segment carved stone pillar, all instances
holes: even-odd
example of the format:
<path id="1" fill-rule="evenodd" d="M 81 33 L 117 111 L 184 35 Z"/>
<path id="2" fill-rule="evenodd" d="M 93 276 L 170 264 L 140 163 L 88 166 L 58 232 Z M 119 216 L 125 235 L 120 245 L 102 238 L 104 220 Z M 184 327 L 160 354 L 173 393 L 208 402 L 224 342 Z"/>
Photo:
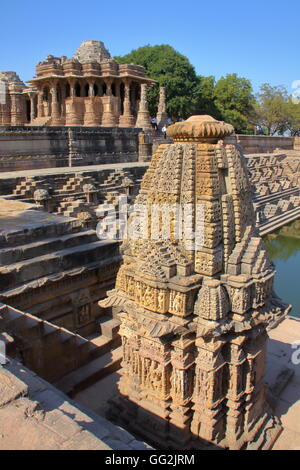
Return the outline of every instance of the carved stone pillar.
<path id="1" fill-rule="evenodd" d="M 102 97 L 103 112 L 101 125 L 105 127 L 113 127 L 117 125 L 117 115 L 116 110 L 117 102 L 117 98 L 112 95 L 112 88 L 111 90 L 112 81 L 111 79 L 107 79 L 105 80 L 106 88 L 106 95 Z"/>
<path id="2" fill-rule="evenodd" d="M 116 107 L 116 98 L 112 96 L 104 96 L 101 98 L 103 109 L 102 120 L 101 125 L 105 127 L 113 127 L 117 125 L 117 116 L 115 111 Z"/>
<path id="3" fill-rule="evenodd" d="M 89 86 L 89 97 L 95 96 L 94 89 L 94 82 L 92 81 L 90 81 L 88 82 Z"/>
<path id="4" fill-rule="evenodd" d="M 81 97 L 70 97 L 65 100 L 66 106 L 66 125 L 69 126 L 79 126 L 84 124 L 84 103 Z"/>
<path id="5" fill-rule="evenodd" d="M 11 125 L 11 102 L 10 97 L 8 91 L 8 87 L 6 82 L 3 83 L 5 84 L 2 83 L 3 88 L 2 91 L 1 102 L 0 106 L 1 110 L 1 117 L 0 124 L 6 126 L 7 126 Z"/>
<path id="6" fill-rule="evenodd" d="M 30 96 L 30 123 L 32 123 L 36 116 L 35 115 L 35 100 L 36 94 L 34 94 L 30 93 L 29 98 Z"/>
<path id="7" fill-rule="evenodd" d="M 11 125 L 15 126 L 22 125 L 24 124 L 25 120 L 25 111 L 24 107 L 25 103 L 25 99 L 23 95 L 22 95 L 16 91 L 12 91 L 10 95 L 11 99 Z"/>
<path id="8" fill-rule="evenodd" d="M 66 106 L 65 102 L 66 98 L 66 89 L 65 82 L 62 82 L 61 85 L 61 125 L 65 125 L 66 113 Z"/>
<path id="9" fill-rule="evenodd" d="M 112 96 L 112 81 L 111 79 L 107 79 L 105 80 L 106 90 L 106 96 Z"/>
<path id="10" fill-rule="evenodd" d="M 126 81 L 125 84 L 125 91 L 123 107 L 123 114 L 120 116 L 119 121 L 119 126 L 122 127 L 134 127 L 135 119 L 133 115 L 131 113 L 130 92 L 130 81 Z"/>
<path id="11" fill-rule="evenodd" d="M 75 92 L 75 81 L 73 80 L 71 80 L 69 81 L 70 85 L 70 97 L 75 97 L 76 93 Z"/>
<path id="12" fill-rule="evenodd" d="M 120 83 L 118 82 L 115 83 L 116 95 L 117 100 L 116 103 L 116 107 L 117 121 L 119 121 L 119 118 L 121 114 L 121 100 L 120 87 Z"/>
<path id="13" fill-rule="evenodd" d="M 136 122 L 135 127 L 141 128 L 146 131 L 148 131 L 152 130 L 152 128 L 150 120 L 150 115 L 148 110 L 147 93 L 147 84 L 142 84 L 141 87 L 141 94 L 138 113 Z"/>
<path id="14" fill-rule="evenodd" d="M 138 137 L 139 149 L 139 161 L 146 162 L 144 161 L 149 161 L 151 160 L 152 150 L 153 145 L 151 135 L 150 137 L 149 133 L 140 132 Z"/>
<path id="15" fill-rule="evenodd" d="M 59 126 L 60 124 L 60 111 L 59 104 L 57 96 L 57 82 L 53 82 L 51 85 L 50 91 L 51 97 L 51 125 L 55 126 Z"/>
<path id="16" fill-rule="evenodd" d="M 40 118 L 44 117 L 43 97 L 43 92 L 42 90 L 38 90 L 37 97 L 37 106 L 38 118 Z"/>
<path id="17" fill-rule="evenodd" d="M 85 98 L 84 99 L 84 105 L 85 109 L 84 116 L 84 125 L 87 126 L 99 126 L 100 124 L 100 111 L 102 103 L 101 102 L 101 97 L 90 96 Z"/>
<path id="18" fill-rule="evenodd" d="M 168 116 L 166 110 L 166 88 L 162 86 L 160 87 L 159 100 L 157 116 L 157 124 L 159 129 L 161 130 L 167 123 Z"/>

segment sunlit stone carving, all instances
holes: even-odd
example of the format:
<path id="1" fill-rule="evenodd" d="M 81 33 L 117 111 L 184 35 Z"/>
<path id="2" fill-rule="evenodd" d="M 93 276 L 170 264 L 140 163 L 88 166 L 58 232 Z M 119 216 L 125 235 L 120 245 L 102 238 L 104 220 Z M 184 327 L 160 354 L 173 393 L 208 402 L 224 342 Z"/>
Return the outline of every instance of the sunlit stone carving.
<path id="1" fill-rule="evenodd" d="M 267 327 L 283 319 L 287 309 L 273 296 L 272 285 L 275 272 L 255 227 L 255 220 L 251 200 L 251 189 L 243 156 L 235 145 L 224 143 L 222 139 L 233 132 L 232 126 L 215 120 L 209 116 L 194 116 L 184 122 L 177 123 L 168 128 L 168 136 L 174 139 L 174 144 L 159 146 L 143 179 L 137 202 L 147 209 L 144 231 L 139 239 L 130 238 L 123 243 L 124 260 L 117 277 L 116 287 L 100 305 L 118 309 L 121 322 L 120 332 L 123 344 L 122 377 L 119 386 L 120 396 L 112 408 L 113 416 L 130 429 L 162 448 L 201 448 L 212 445 L 233 449 L 250 448 L 269 448 L 280 431 L 280 424 L 271 414 L 266 401 L 264 374 Z M 185 214 L 181 228 L 175 215 L 176 210 Z M 137 209 L 131 218 L 131 223 L 139 218 Z M 170 229 L 167 237 L 164 223 L 167 219 Z M 150 229 L 156 227 L 155 237 Z M 169 206 L 168 218 L 164 213 Z"/>

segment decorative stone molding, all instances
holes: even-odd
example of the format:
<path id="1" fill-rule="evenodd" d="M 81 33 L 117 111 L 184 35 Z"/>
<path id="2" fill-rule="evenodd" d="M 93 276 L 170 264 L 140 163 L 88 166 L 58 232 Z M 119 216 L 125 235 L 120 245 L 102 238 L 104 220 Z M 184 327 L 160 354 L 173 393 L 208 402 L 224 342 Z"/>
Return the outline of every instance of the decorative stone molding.
<path id="1" fill-rule="evenodd" d="M 167 136 L 171 138 L 176 142 L 206 142 L 215 143 L 220 139 L 230 135 L 234 132 L 233 126 L 222 121 L 218 121 L 207 115 L 202 115 L 198 116 L 193 116 L 185 121 L 176 123 L 168 127 L 167 132 Z"/>

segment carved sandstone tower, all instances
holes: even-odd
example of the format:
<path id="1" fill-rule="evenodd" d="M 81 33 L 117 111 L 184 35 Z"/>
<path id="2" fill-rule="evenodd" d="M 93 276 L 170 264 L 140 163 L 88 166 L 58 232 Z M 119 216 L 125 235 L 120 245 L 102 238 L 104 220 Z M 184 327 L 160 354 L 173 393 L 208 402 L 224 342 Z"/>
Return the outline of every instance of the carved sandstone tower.
<path id="1" fill-rule="evenodd" d="M 261 239 L 256 233 L 247 172 L 243 157 L 234 145 L 226 145 L 223 139 L 234 131 L 232 126 L 215 120 L 209 116 L 196 116 L 168 127 L 168 136 L 174 139 L 174 144 L 160 146 L 153 158 L 141 185 L 136 212 L 130 221 L 144 227 L 142 238 L 132 237 L 123 244 L 124 260 L 117 277 L 116 287 L 100 305 L 104 307 L 112 306 L 118 309 L 121 322 L 120 332 L 123 344 L 122 376 L 119 387 L 120 395 L 113 408 L 114 416 L 125 425 L 151 441 L 159 448 L 201 448 L 211 443 L 230 449 L 253 448 L 268 448 L 280 432 L 280 424 L 270 414 L 266 401 L 266 389 L 264 383 L 264 366 L 268 324 L 283 317 L 286 312 L 272 293 L 274 271 Z M 143 209 L 148 209 L 142 222 L 137 222 Z M 170 229 L 168 235 L 163 228 L 167 219 Z"/>

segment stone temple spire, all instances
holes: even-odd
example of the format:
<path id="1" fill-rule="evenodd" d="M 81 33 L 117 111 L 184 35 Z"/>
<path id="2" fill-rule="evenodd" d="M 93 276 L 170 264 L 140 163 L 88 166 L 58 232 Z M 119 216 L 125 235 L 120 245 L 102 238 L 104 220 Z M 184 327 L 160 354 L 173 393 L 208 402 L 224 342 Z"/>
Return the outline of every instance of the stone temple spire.
<path id="1" fill-rule="evenodd" d="M 272 285 L 275 272 L 261 239 L 255 229 L 255 220 L 251 200 L 251 189 L 243 156 L 235 145 L 226 143 L 226 139 L 233 131 L 233 126 L 215 120 L 209 116 L 194 116 L 185 121 L 168 127 L 168 135 L 175 143 L 161 145 L 153 156 L 150 166 L 143 179 L 137 200 L 138 208 L 131 217 L 131 223 L 145 228 L 140 237 L 131 235 L 123 244 L 124 260 L 117 277 L 116 287 L 100 305 L 114 308 L 121 321 L 120 333 L 123 346 L 122 376 L 119 386 L 120 395 L 112 410 L 112 416 L 129 429 L 141 435 L 159 448 L 196 449 L 214 445 L 222 448 L 241 449 L 270 448 L 281 429 L 279 421 L 273 417 L 267 404 L 264 377 L 265 356 L 268 324 L 280 321 L 288 311 L 273 294 Z M 140 220 L 141 207 L 145 207 L 143 224 Z"/>
<path id="2" fill-rule="evenodd" d="M 100 62 L 111 57 L 109 51 L 105 48 L 104 43 L 100 41 L 91 40 L 87 40 L 82 42 L 77 50 L 74 55 L 74 58 L 78 59 L 78 61 L 82 63 L 89 62 Z"/>

